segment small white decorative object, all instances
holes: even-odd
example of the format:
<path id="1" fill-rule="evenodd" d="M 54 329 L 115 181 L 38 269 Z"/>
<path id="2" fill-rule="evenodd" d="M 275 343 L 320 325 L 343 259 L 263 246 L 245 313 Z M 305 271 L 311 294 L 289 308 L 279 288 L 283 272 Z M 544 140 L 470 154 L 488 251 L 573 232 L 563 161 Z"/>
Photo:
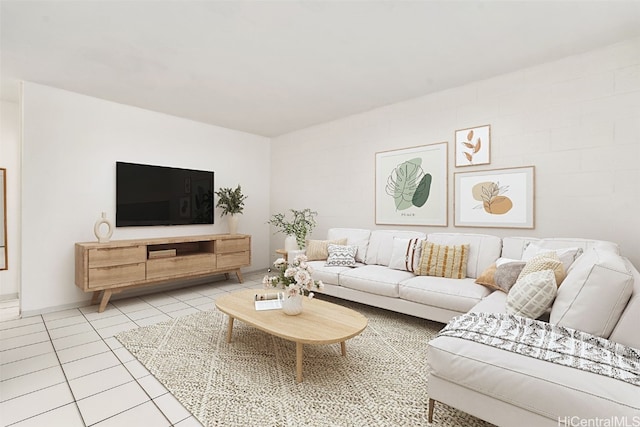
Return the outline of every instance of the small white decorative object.
<path id="1" fill-rule="evenodd" d="M 102 212 L 101 217 L 96 222 L 94 226 L 94 233 L 100 243 L 105 243 L 109 241 L 113 233 L 113 225 L 106 217 L 106 212 Z M 107 226 L 107 231 L 103 235 L 101 232 L 101 227 L 103 224 Z"/>
<path id="2" fill-rule="evenodd" d="M 285 314 L 290 315 L 297 315 L 303 312 L 303 296 L 299 294 L 291 295 L 284 298 L 282 305 L 282 310 Z"/>
<path id="3" fill-rule="evenodd" d="M 233 235 L 237 234 L 237 229 L 239 217 L 239 215 L 230 215 L 228 218 L 229 230 L 229 234 Z"/>
<path id="4" fill-rule="evenodd" d="M 289 252 L 290 251 L 299 250 L 299 247 L 296 239 L 296 235 L 290 234 L 285 238 L 284 247 L 285 251 Z"/>

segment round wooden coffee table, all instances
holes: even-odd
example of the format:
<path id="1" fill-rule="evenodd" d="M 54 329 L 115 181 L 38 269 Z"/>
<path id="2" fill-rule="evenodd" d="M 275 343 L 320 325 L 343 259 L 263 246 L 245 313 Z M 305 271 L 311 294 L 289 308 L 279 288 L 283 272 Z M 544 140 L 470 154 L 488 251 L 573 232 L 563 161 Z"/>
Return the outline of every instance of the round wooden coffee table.
<path id="1" fill-rule="evenodd" d="M 303 344 L 326 344 L 341 343 L 341 354 L 346 357 L 346 345 L 345 341 L 359 334 L 366 328 L 368 321 L 363 315 L 351 309 L 317 299 L 303 298 L 303 312 L 295 316 L 286 315 L 280 310 L 265 310 L 259 311 L 255 309 L 254 300 L 254 295 L 268 292 L 260 289 L 247 289 L 222 296 L 216 299 L 215 304 L 218 309 L 229 316 L 227 335 L 227 342 L 231 342 L 234 318 L 268 333 L 296 343 L 296 382 L 302 382 L 303 378 L 302 370 Z"/>

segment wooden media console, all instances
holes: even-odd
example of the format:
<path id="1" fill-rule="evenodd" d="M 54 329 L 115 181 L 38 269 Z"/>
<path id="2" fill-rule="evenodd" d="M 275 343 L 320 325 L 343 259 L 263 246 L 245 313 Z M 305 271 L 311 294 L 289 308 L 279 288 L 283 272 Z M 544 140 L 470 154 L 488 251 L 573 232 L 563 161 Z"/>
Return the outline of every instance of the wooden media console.
<path id="1" fill-rule="evenodd" d="M 110 241 L 106 243 L 90 242 L 75 244 L 75 284 L 85 292 L 93 292 L 92 305 L 102 297 L 98 311 L 103 312 L 112 294 L 127 289 L 164 283 L 178 279 L 193 278 L 223 273 L 228 277 L 229 273 L 235 273 L 240 283 L 243 281 L 240 268 L 251 265 L 251 236 L 236 234 L 222 234 L 179 237 Z"/>

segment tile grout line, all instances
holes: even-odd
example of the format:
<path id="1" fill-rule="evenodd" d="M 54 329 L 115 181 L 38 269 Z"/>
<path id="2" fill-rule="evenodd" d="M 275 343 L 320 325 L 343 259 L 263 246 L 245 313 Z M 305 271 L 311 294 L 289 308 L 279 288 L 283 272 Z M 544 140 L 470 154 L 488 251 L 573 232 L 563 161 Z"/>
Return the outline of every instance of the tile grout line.
<path id="1" fill-rule="evenodd" d="M 101 422 L 140 406 L 150 401 L 160 412 L 170 425 L 178 424 L 190 418 L 198 419 L 179 402 L 176 400 L 188 415 L 174 423 L 169 419 L 167 415 L 140 382 L 140 380 L 149 376 L 157 380 L 142 364 L 142 366 L 148 374 L 137 379 L 107 341 L 110 338 L 116 339 L 115 336 L 118 332 L 108 337 L 103 337 L 98 328 L 92 323 L 100 318 L 89 319 L 91 313 L 86 313 L 80 308 L 76 309 L 64 310 L 60 312 L 53 312 L 51 316 L 46 315 L 37 315 L 40 321 L 10 327 L 2 330 L 10 330 L 27 326 L 37 325 L 41 322 L 44 326 L 44 331 L 34 332 L 18 336 L 26 336 L 37 333 L 46 332 L 50 344 L 57 360 L 57 364 L 60 368 L 72 398 L 72 402 L 67 403 L 40 413 L 28 416 L 17 421 L 11 424 L 18 423 L 59 409 L 73 403 L 80 417 L 82 423 L 87 426 L 84 416 L 80 410 L 76 396 L 71 387 L 69 378 L 63 367 L 59 354 L 60 351 L 66 350 L 85 345 L 102 341 L 107 346 L 108 350 L 97 354 L 100 354 L 111 352 L 116 358 L 120 365 L 115 366 L 123 366 L 134 380 L 124 383 L 128 384 L 134 381 L 142 390 L 147 396 L 149 400 L 117 413 L 113 414 L 102 420 L 97 422 Z M 256 286 L 253 279 L 246 278 L 249 283 L 235 284 L 236 283 L 224 285 L 229 289 L 218 289 L 214 292 L 209 292 L 209 290 L 216 287 L 200 285 L 196 286 L 199 290 L 185 290 L 185 296 L 191 293 L 196 296 L 184 300 L 180 298 L 181 291 L 177 290 L 171 294 L 164 292 L 152 294 L 158 300 L 164 302 L 170 299 L 174 301 L 157 305 L 154 304 L 153 297 L 150 302 L 139 297 L 131 297 L 134 298 L 139 298 L 139 301 L 123 305 L 123 308 L 127 306 L 143 303 L 145 307 L 138 310 L 134 310 L 127 313 L 121 310 L 117 305 L 113 304 L 111 308 L 119 313 L 113 316 L 123 315 L 137 327 L 143 327 L 137 322 L 160 315 L 167 316 L 171 319 L 177 318 L 171 313 L 175 313 L 184 310 L 206 311 L 207 309 L 201 307 L 215 304 L 215 296 L 221 295 L 235 290 L 238 286 L 244 288 L 252 288 Z M 90 331 L 96 332 L 99 338 L 94 341 L 75 345 L 61 349 L 57 349 L 53 344 L 54 340 L 51 335 L 51 331 L 63 328 L 76 326 L 82 324 L 81 322 L 55 327 L 50 327 L 49 322 L 61 321 L 79 315 L 91 326 Z M 128 314 L 151 308 L 158 310 L 160 313 L 134 320 Z M 161 307 L 178 303 L 186 305 L 188 307 L 168 312 L 163 310 Z M 169 395 L 175 398 L 166 388 L 162 383 L 158 383 L 162 386 L 164 392 L 156 397 L 156 399 L 164 396 Z M 49 352 L 22 358 L 8 363 L 18 362 L 50 353 Z M 8 379 L 18 378 L 22 376 L 54 367 L 52 366 L 25 373 Z M 188 301 L 207 298 L 208 302 L 194 305 Z M 56 384 L 36 390 L 31 391 L 20 396 L 23 396 L 61 384 L 61 383 Z M 107 367 L 90 373 L 82 375 L 77 378 L 81 378 L 94 373 L 103 371 L 113 367 Z M 56 338 L 61 339 L 83 334 L 88 332 L 79 332 L 77 333 Z M 22 346 L 14 347 L 17 348 L 26 347 L 30 345 L 46 343 L 47 341 L 29 344 Z M 56 313 L 66 312 L 64 311 L 70 311 L 62 317 L 55 316 Z M 102 329 L 113 327 L 127 323 L 126 322 L 108 326 Z M 73 362 L 93 356 L 91 355 L 74 360 Z M 106 390 L 103 390 L 90 396 L 94 396 Z M 207 290 L 206 294 L 201 292 L 200 290 Z M 6 320 L 8 322 L 21 319 Z M 53 317 L 50 319 L 45 319 L 45 317 Z M 112 387 L 107 390 L 110 390 L 116 387 Z M 134 355 L 134 360 L 137 360 Z"/>

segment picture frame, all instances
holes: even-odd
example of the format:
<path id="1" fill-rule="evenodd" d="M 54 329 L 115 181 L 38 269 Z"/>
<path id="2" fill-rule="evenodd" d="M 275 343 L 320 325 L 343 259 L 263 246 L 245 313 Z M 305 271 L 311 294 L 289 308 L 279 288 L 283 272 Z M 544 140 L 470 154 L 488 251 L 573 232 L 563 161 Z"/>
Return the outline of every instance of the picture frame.
<path id="1" fill-rule="evenodd" d="M 468 172 L 454 172 L 454 226 L 461 227 L 534 228 L 535 224 L 535 166 L 530 166 Z"/>
<path id="2" fill-rule="evenodd" d="M 462 129 L 455 131 L 455 167 L 473 166 L 477 165 L 490 164 L 491 125 L 484 125 L 475 127 Z"/>
<path id="3" fill-rule="evenodd" d="M 377 152 L 375 156 L 375 223 L 387 225 L 414 225 L 447 226 L 448 212 L 448 142 L 441 142 L 432 144 L 412 147 L 403 149 Z"/>

